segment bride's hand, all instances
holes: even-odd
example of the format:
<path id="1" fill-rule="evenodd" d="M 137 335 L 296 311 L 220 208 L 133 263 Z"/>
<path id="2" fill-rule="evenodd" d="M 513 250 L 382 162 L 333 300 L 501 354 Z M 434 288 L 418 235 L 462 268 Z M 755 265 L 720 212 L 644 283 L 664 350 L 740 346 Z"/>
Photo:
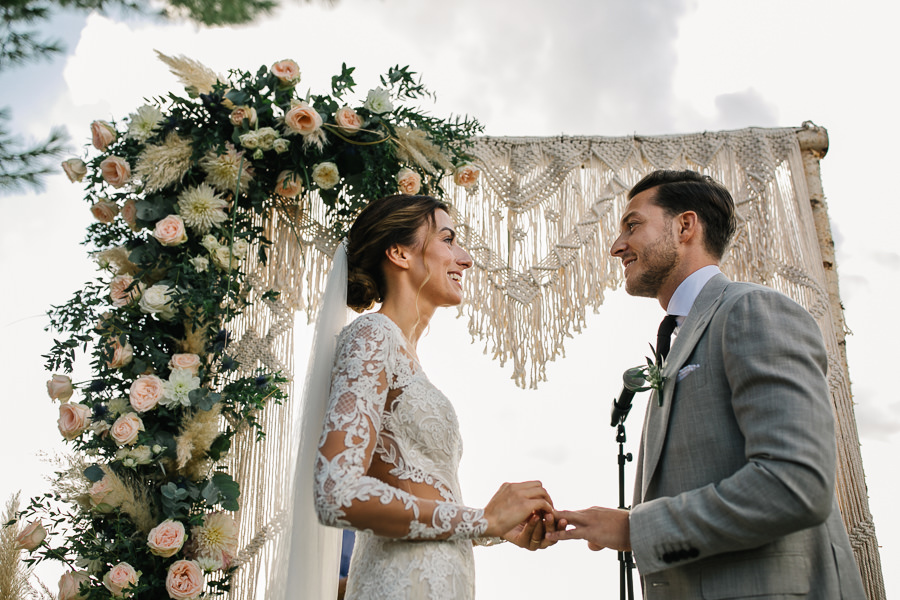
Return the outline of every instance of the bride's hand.
<path id="1" fill-rule="evenodd" d="M 552 512 L 552 502 L 548 494 L 539 481 L 532 481 L 519 483 L 504 483 L 495 494 L 484 509 L 484 515 L 489 524 L 485 535 L 499 537 L 514 529 L 517 525 L 525 523 L 532 513 Z"/>
<path id="2" fill-rule="evenodd" d="M 551 531 L 556 531 L 556 523 L 553 513 L 545 513 L 542 515 L 538 513 L 533 513 L 527 520 L 519 524 L 514 528 L 502 536 L 506 540 L 520 547 L 533 551 L 546 548 L 557 543 L 546 538 L 545 533 Z"/>

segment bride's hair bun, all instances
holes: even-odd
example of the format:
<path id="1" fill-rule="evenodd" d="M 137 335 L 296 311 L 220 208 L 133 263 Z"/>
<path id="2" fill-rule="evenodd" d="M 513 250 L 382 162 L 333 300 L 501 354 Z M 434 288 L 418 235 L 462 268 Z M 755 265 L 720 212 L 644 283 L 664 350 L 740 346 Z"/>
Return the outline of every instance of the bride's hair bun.
<path id="1" fill-rule="evenodd" d="M 382 302 L 386 291 L 382 263 L 389 248 L 395 244 L 413 246 L 417 243 L 418 229 L 427 222 L 434 226 L 436 210 L 449 211 L 446 203 L 429 196 L 394 195 L 373 201 L 362 210 L 349 231 L 347 244 L 348 272 L 347 306 L 359 313 L 372 308 L 376 302 Z"/>

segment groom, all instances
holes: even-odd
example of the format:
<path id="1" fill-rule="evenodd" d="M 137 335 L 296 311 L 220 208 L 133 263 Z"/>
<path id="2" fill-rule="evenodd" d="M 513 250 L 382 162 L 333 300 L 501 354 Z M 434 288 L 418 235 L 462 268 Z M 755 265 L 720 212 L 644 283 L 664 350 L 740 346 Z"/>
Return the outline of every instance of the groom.
<path id="1" fill-rule="evenodd" d="M 678 326 L 662 371 L 665 378 L 661 392 L 654 391 L 648 403 L 638 461 L 632 511 L 598 508 L 556 514 L 574 528 L 547 534 L 548 540 L 585 539 L 594 551 L 605 547 L 634 553 L 646 599 L 745 598 L 796 598 L 860 600 L 866 597 L 835 497 L 835 441 L 830 397 L 825 377 L 827 357 L 818 325 L 804 309 L 775 290 L 754 284 L 730 282 L 717 267 L 735 230 L 734 203 L 728 191 L 710 178 L 691 171 L 655 171 L 632 188 L 612 254 L 622 259 L 628 294 L 656 298 Z M 659 344 L 665 347 L 668 337 L 662 330 Z"/>

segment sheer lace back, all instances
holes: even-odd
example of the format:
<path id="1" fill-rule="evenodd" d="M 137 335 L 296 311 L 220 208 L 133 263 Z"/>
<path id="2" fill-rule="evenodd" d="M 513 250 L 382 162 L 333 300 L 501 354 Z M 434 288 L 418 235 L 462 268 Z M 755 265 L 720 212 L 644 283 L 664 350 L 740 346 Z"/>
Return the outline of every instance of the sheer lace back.
<path id="1" fill-rule="evenodd" d="M 488 526 L 481 510 L 463 506 L 456 473 L 463 450 L 457 416 L 450 401 L 433 386 L 408 350 L 401 330 L 386 315 L 365 314 L 346 327 L 338 338 L 329 403 L 315 468 L 315 500 L 317 513 L 323 524 L 360 530 L 352 564 L 348 597 L 383 598 L 468 598 L 473 594 L 474 568 L 470 541 L 482 535 Z M 371 476 L 380 464 L 387 469 L 387 475 Z M 420 540 L 444 540 L 425 544 Z M 419 540 L 414 545 L 400 540 Z"/>

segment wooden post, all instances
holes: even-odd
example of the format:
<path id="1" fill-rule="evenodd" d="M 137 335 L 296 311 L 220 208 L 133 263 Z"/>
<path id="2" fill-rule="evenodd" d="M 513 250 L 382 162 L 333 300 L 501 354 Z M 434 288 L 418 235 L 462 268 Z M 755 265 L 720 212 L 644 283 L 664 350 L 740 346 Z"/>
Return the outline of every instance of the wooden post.
<path id="1" fill-rule="evenodd" d="M 863 580 L 868 600 L 885 600 L 886 596 L 878 547 L 873 520 L 869 508 L 867 490 L 853 405 L 846 351 L 846 327 L 840 295 L 834 245 L 821 178 L 820 161 L 828 151 L 828 136 L 826 130 L 806 121 L 797 133 L 804 166 L 810 203 L 822 258 L 834 332 L 837 340 L 838 366 L 842 372 L 830 376 L 838 382 L 832 389 L 836 421 L 835 426 L 838 457 L 836 490 L 844 521 Z"/>

